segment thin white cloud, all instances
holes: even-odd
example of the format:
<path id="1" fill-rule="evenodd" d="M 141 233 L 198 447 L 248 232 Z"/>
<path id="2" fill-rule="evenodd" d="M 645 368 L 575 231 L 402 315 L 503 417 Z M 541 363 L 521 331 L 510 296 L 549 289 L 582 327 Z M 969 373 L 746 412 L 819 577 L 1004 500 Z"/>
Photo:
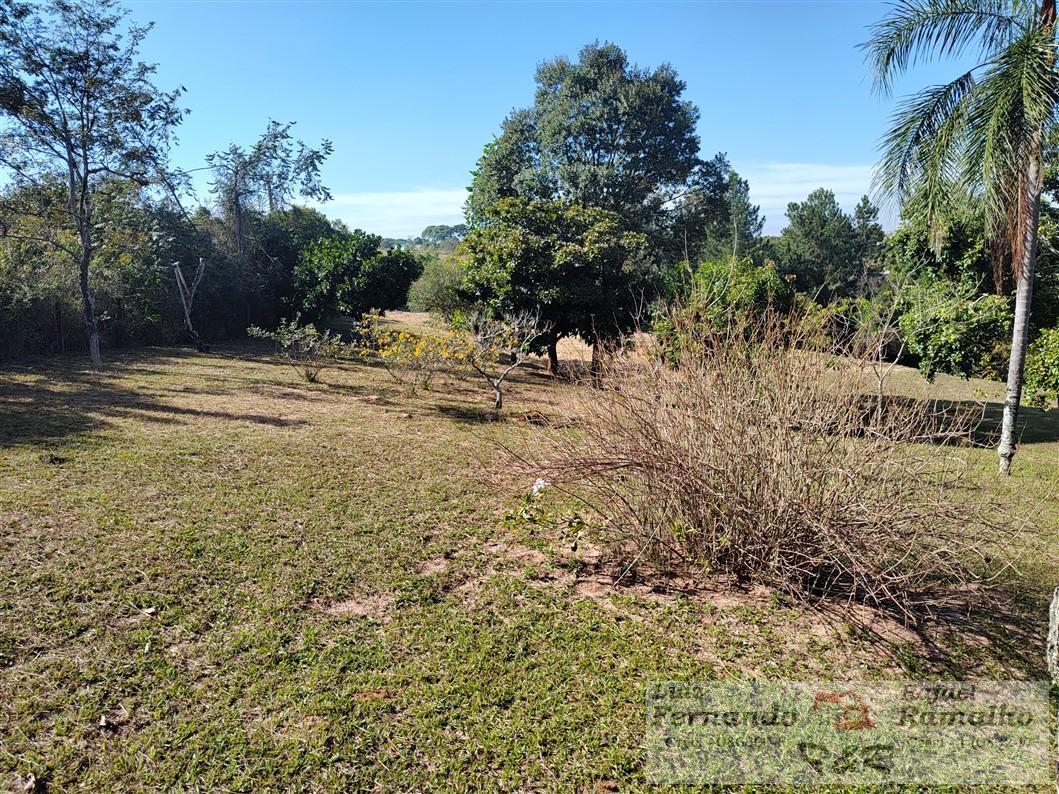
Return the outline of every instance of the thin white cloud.
<path id="1" fill-rule="evenodd" d="M 329 216 L 340 219 L 352 228 L 360 228 L 385 237 L 404 238 L 418 236 L 424 227 L 433 224 L 455 224 L 463 222 L 463 206 L 467 194 L 465 188 L 420 188 L 406 191 L 383 191 L 336 194 L 332 201 L 317 206 Z M 749 182 L 752 201 L 760 206 L 762 214 L 766 216 L 765 233 L 778 234 L 786 224 L 787 203 L 804 200 L 809 193 L 820 187 L 832 190 L 841 206 L 851 212 L 861 197 L 870 191 L 873 165 L 840 165 L 812 163 L 757 162 L 735 164 L 737 172 Z M 887 228 L 893 228 L 893 219 L 884 211 L 882 221 Z"/>
<path id="2" fill-rule="evenodd" d="M 351 228 L 359 228 L 384 237 L 401 238 L 415 237 L 427 226 L 433 224 L 457 224 L 463 222 L 463 206 L 467 193 L 464 188 L 422 188 L 405 191 L 389 191 L 334 194 L 333 200 L 316 206 L 328 216 L 342 220 Z"/>
<path id="3" fill-rule="evenodd" d="M 797 163 L 763 162 L 748 164 L 734 164 L 740 176 L 749 181 L 751 200 L 760 206 L 762 214 L 766 216 L 765 233 L 776 234 L 786 225 L 786 210 L 789 202 L 804 200 L 809 193 L 820 187 L 833 191 L 839 204 L 847 211 L 851 211 L 863 195 L 868 194 L 871 188 L 873 165 L 836 165 L 816 163 Z M 885 217 L 883 225 L 892 226 Z"/>

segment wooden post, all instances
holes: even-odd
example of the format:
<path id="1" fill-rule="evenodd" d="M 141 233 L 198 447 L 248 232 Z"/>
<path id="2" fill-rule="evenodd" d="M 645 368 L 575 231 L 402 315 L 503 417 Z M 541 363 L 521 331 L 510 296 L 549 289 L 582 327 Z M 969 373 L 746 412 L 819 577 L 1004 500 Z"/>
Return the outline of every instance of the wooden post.
<path id="1" fill-rule="evenodd" d="M 206 352 L 206 348 L 193 325 L 191 313 L 195 293 L 203 276 L 205 268 L 205 260 L 200 257 L 194 278 L 189 288 L 181 270 L 179 263 L 174 263 L 174 271 L 184 313 L 186 329 L 200 352 Z"/>

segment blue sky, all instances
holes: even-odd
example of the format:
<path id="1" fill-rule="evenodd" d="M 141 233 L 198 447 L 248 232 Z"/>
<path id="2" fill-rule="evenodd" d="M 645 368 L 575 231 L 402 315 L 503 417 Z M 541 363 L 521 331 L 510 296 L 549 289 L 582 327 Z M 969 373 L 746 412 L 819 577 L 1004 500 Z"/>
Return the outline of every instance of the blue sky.
<path id="1" fill-rule="evenodd" d="M 867 37 L 867 26 L 884 15 L 888 5 L 878 2 L 537 2 L 529 3 L 411 2 L 395 3 L 144 0 L 128 3 L 135 20 L 157 23 L 143 49 L 144 59 L 159 63 L 158 85 L 186 87 L 185 105 L 192 111 L 182 128 L 175 162 L 188 169 L 202 165 L 205 154 L 234 142 L 249 144 L 263 131 L 268 118 L 297 121 L 296 134 L 310 142 L 327 136 L 336 148 L 323 173 L 336 199 L 322 209 L 354 226 L 388 236 L 416 235 L 426 224 L 459 222 L 469 171 L 509 110 L 532 104 L 536 63 L 560 54 L 575 58 L 580 46 L 598 39 L 618 43 L 642 66 L 670 62 L 688 85 L 686 95 L 702 110 L 699 132 L 705 157 L 724 150 L 735 168 L 750 181 L 752 195 L 766 216 L 768 233 L 782 229 L 786 204 L 819 186 L 831 188 L 848 209 L 868 189 L 876 144 L 896 100 L 874 96 L 858 44 Z M 897 93 L 936 81 L 953 70 L 919 69 Z"/>

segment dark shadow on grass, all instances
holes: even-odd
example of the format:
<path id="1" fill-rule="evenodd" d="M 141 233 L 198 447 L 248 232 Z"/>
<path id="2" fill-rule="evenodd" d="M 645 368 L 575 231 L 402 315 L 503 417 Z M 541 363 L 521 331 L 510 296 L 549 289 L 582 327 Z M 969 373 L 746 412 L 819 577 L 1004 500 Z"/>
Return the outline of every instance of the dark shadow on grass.
<path id="1" fill-rule="evenodd" d="M 373 396 L 371 395 L 379 396 L 375 393 L 360 385 L 329 382 L 325 380 L 321 379 L 320 383 L 327 391 L 347 394 L 356 397 Z"/>
<path id="2" fill-rule="evenodd" d="M 237 413 L 222 411 L 194 409 L 139 400 L 123 406 L 116 406 L 118 412 L 132 411 L 162 414 L 169 417 L 190 417 L 211 418 L 232 421 L 238 421 L 279 427 L 294 426 L 306 424 L 303 420 L 290 420 L 262 414 L 244 413 Z"/>
<path id="3" fill-rule="evenodd" d="M 939 581 L 923 592 L 910 594 L 904 610 L 895 604 L 851 602 L 847 593 L 843 592 L 813 596 L 806 603 L 826 619 L 840 620 L 859 629 L 862 637 L 870 640 L 878 653 L 896 663 L 913 675 L 941 675 L 957 678 L 975 677 L 983 669 L 1000 669 L 1016 677 L 1039 678 L 1045 675 L 1044 652 L 1047 605 L 1041 606 L 1016 578 L 1000 583 L 959 583 Z M 899 625 L 907 636 L 895 639 L 893 628 Z"/>
<path id="4" fill-rule="evenodd" d="M 1025 444 L 1048 443 L 1059 440 L 1059 410 L 1044 410 L 1030 406 L 1024 405 L 1019 408 L 1018 431 L 1019 442 Z M 976 438 L 991 445 L 997 442 L 1002 421 L 1003 411 L 1003 403 L 987 402 L 980 406 L 982 420 L 976 431 Z M 974 403 L 965 401 L 950 403 L 952 410 L 970 410 Z"/>
<path id="5" fill-rule="evenodd" d="M 896 641 L 886 632 L 855 622 L 878 653 L 900 665 L 911 675 L 945 676 L 958 679 L 974 677 L 984 670 L 1003 670 L 1005 674 L 1020 678 L 1041 679 L 1047 676 L 1044 655 L 1047 609 L 1041 612 L 1030 603 L 1000 589 L 970 586 L 937 595 L 918 623 L 912 629 L 915 641 Z"/>
<path id="6" fill-rule="evenodd" d="M 468 424 L 484 424 L 504 421 L 504 416 L 495 410 L 447 403 L 431 405 L 432 410 L 444 417 L 453 421 Z"/>
<path id="7" fill-rule="evenodd" d="M 99 373 L 72 366 L 62 361 L 49 362 L 50 366 L 26 366 L 15 369 L 21 374 L 35 376 L 31 381 L 0 377 L 0 447 L 37 443 L 54 443 L 68 437 L 104 428 L 114 420 L 133 413 L 156 424 L 180 422 L 188 418 L 201 417 L 281 427 L 302 424 L 302 420 L 288 420 L 264 414 L 207 410 L 169 405 L 152 396 L 149 389 L 129 387 L 118 377 L 127 374 L 144 374 L 145 370 L 127 363 L 129 356 L 119 356 L 110 361 L 106 371 Z"/>
<path id="8" fill-rule="evenodd" d="M 61 374 L 61 389 L 47 382 L 28 383 L 20 381 L 0 380 L 0 446 L 4 446 L 60 440 L 66 437 L 98 429 L 109 424 L 109 419 L 121 411 L 123 406 L 142 399 L 141 393 L 120 385 L 112 379 L 99 376 L 86 376 L 68 372 Z"/>
<path id="9" fill-rule="evenodd" d="M 1003 403 L 968 400 L 920 399 L 908 397 L 887 395 L 883 400 L 883 409 L 887 411 L 910 411 L 910 415 L 928 415 L 934 417 L 934 429 L 938 437 L 922 439 L 941 443 L 962 443 L 988 447 L 995 446 L 998 442 L 1003 413 Z M 1059 440 L 1059 410 L 1048 411 L 1023 404 L 1019 409 L 1018 436 L 1020 444 L 1052 443 Z M 877 396 L 865 395 L 861 403 L 865 414 L 877 410 L 879 404 Z"/>
<path id="10" fill-rule="evenodd" d="M 576 581 L 601 584 L 606 592 L 650 598 L 681 596 L 700 603 L 734 603 L 755 608 L 798 607 L 809 621 L 828 627 L 828 635 L 868 645 L 875 654 L 914 677 L 975 678 L 987 670 L 994 674 L 998 669 L 1015 678 L 1037 679 L 1046 678 L 1044 652 L 1048 607 L 1047 598 L 1014 580 L 1002 584 L 938 585 L 931 591 L 915 595 L 911 613 L 850 599 L 846 593 L 800 595 L 753 585 L 720 572 L 693 575 L 656 569 L 646 563 L 628 567 L 622 558 L 601 557 L 596 562 L 577 562 Z"/>

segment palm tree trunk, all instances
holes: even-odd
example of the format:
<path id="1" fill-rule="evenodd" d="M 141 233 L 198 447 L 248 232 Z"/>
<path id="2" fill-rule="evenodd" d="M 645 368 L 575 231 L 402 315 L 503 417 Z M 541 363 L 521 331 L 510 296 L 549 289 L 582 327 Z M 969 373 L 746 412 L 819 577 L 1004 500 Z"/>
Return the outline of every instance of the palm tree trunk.
<path id="1" fill-rule="evenodd" d="M 1029 217 L 1025 219 L 1019 261 L 1015 262 L 1017 277 L 1015 312 L 1000 441 L 998 449 L 1000 473 L 1008 476 L 1016 449 L 1017 419 L 1021 401 L 1032 297 L 1033 293 L 1042 184 L 1041 173 L 1041 159 L 1039 151 L 1027 166 L 1026 172 L 1027 210 Z"/>

